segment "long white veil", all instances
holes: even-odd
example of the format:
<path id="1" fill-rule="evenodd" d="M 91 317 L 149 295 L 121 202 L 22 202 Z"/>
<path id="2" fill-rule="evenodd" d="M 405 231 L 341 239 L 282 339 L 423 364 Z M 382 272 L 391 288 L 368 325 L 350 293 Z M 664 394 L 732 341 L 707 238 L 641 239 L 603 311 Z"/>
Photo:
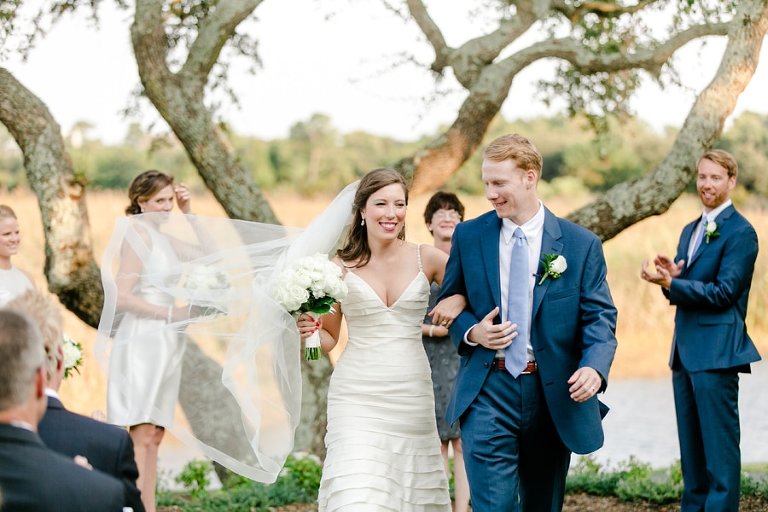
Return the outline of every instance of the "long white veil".
<path id="1" fill-rule="evenodd" d="M 305 230 L 260 223 L 176 214 L 143 214 L 119 219 L 101 263 L 105 300 L 95 348 L 103 367 L 108 369 L 109 395 L 122 403 L 146 404 L 149 398 L 142 395 L 141 370 L 153 375 L 181 368 L 177 403 L 170 405 L 174 420 L 166 426 L 178 438 L 200 449 L 205 455 L 237 473 L 257 481 L 273 483 L 292 449 L 301 410 L 300 340 L 292 317 L 273 298 L 274 281 L 284 267 L 294 259 L 319 252 L 331 254 L 339 245 L 353 220 L 352 205 L 358 182 L 348 185 Z M 146 318 L 122 305 L 118 284 L 124 282 L 134 283 L 131 293 L 161 311 L 171 305 L 189 308 L 191 319 L 169 322 L 167 318 Z M 168 406 L 157 403 L 149 409 L 149 422 L 163 425 Z M 126 255 L 137 256 L 141 263 L 140 270 L 125 268 Z M 130 353 L 129 365 L 114 362 Z"/>

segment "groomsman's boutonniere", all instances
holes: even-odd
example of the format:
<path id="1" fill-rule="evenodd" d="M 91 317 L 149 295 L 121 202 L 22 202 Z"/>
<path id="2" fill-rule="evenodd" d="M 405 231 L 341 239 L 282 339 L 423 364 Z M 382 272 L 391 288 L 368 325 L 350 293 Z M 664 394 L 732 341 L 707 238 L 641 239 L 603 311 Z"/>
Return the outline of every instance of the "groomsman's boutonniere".
<path id="1" fill-rule="evenodd" d="M 544 273 L 538 283 L 540 285 L 545 281 L 547 277 L 551 277 L 553 280 L 559 278 L 567 270 L 567 262 L 564 256 L 553 253 L 549 254 L 545 254 L 542 261 L 544 265 Z"/>
<path id="2" fill-rule="evenodd" d="M 705 242 L 708 244 L 711 238 L 715 238 L 720 235 L 717 229 L 717 223 L 713 220 L 709 220 L 706 225 L 705 230 L 705 238 L 706 238 Z"/>
<path id="3" fill-rule="evenodd" d="M 75 372 L 79 373 L 79 366 L 83 363 L 82 345 L 65 334 L 63 343 L 64 367 L 64 377 L 65 379 L 69 377 Z"/>

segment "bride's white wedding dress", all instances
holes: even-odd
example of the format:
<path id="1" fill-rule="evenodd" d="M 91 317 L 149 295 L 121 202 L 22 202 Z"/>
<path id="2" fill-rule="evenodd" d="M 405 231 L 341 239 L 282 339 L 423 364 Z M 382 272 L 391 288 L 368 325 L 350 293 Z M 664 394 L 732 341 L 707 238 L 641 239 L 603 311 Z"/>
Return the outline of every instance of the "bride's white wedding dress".
<path id="1" fill-rule="evenodd" d="M 328 429 L 326 437 L 327 452 L 318 499 L 320 511 L 451 511 L 450 500 L 434 413 L 434 402 L 430 367 L 422 345 L 421 325 L 429 299 L 430 284 L 422 270 L 419 253 L 419 272 L 397 300 L 388 308 L 366 282 L 351 269 L 344 276 L 350 292 L 342 305 L 350 339 L 332 374 L 328 394 Z"/>

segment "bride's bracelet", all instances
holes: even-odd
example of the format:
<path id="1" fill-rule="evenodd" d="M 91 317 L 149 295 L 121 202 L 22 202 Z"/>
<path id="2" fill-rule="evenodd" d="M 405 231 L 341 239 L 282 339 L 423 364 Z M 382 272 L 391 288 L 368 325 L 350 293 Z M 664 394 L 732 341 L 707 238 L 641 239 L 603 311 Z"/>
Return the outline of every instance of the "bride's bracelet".
<path id="1" fill-rule="evenodd" d="M 429 337 L 433 337 L 433 334 L 435 326 L 434 324 L 431 324 L 429 328 L 428 335 Z"/>

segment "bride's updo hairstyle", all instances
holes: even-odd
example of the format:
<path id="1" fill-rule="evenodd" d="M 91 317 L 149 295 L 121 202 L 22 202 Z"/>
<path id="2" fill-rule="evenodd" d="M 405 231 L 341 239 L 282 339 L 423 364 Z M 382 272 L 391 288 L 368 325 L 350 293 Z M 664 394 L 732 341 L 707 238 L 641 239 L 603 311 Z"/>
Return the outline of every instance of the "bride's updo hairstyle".
<path id="1" fill-rule="evenodd" d="M 404 190 L 406 206 L 408 202 L 408 188 L 404 177 L 394 169 L 386 168 L 378 168 L 369 172 L 361 179 L 354 198 L 352 208 L 355 218 L 347 235 L 343 247 L 336 252 L 342 262 L 356 262 L 354 268 L 364 267 L 369 261 L 372 254 L 368 242 L 366 227 L 361 224 L 362 216 L 361 211 L 365 208 L 367 201 L 372 194 L 385 187 L 394 184 L 400 184 Z M 398 235 L 398 239 L 405 240 L 405 226 Z"/>
<path id="2" fill-rule="evenodd" d="M 164 188 L 173 184 L 173 177 L 157 170 L 147 170 L 134 178 L 129 187 L 128 194 L 130 201 L 130 205 L 125 209 L 126 215 L 134 215 L 142 212 L 139 202 L 147 201 Z"/>

